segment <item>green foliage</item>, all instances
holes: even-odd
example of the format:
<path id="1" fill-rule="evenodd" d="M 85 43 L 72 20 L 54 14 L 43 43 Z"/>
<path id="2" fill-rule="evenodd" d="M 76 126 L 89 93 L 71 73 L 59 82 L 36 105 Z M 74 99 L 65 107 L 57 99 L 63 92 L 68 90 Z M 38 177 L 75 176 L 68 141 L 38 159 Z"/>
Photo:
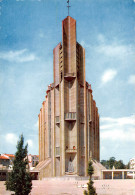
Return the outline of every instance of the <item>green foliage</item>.
<path id="1" fill-rule="evenodd" d="M 125 165 L 125 167 L 126 169 L 130 169 L 130 163 L 129 161 L 127 165 Z"/>
<path id="2" fill-rule="evenodd" d="M 125 169 L 126 167 L 123 162 L 122 160 L 118 160 L 120 161 L 115 161 L 114 166 L 116 169 Z"/>
<path id="3" fill-rule="evenodd" d="M 101 160 L 101 164 L 106 167 L 107 161 L 105 160 Z"/>
<path id="4" fill-rule="evenodd" d="M 109 160 L 109 168 L 112 169 L 115 163 L 115 157 L 111 157 Z"/>
<path id="5" fill-rule="evenodd" d="M 96 195 L 96 191 L 94 187 L 93 188 L 93 184 L 94 182 L 90 179 L 89 178 L 88 189 L 88 195 Z"/>
<path id="6" fill-rule="evenodd" d="M 27 144 L 24 148 L 23 146 L 24 144 L 24 140 L 23 135 L 21 135 L 20 140 L 17 144 L 17 151 L 15 155 L 15 158 L 13 162 L 13 169 L 11 173 L 9 175 L 7 180 L 5 184 L 7 190 L 14 191 L 15 193 L 15 195 L 28 195 L 30 192 L 32 188 L 32 183 L 30 174 L 28 170 L 28 164 L 27 153 L 27 149 L 28 145 Z"/>
<path id="7" fill-rule="evenodd" d="M 89 161 L 88 166 L 88 167 L 87 171 L 89 176 L 91 177 L 93 175 L 94 171 L 92 164 L 92 161 Z"/>
<path id="8" fill-rule="evenodd" d="M 84 191 L 84 195 L 88 195 L 88 193 L 85 189 Z"/>
<path id="9" fill-rule="evenodd" d="M 93 172 L 94 174 L 94 169 L 92 165 L 92 161 L 90 160 L 88 164 L 88 171 L 87 169 L 88 173 L 89 177 L 90 175 L 89 182 L 88 184 L 87 182 L 88 186 L 88 191 L 84 190 L 84 195 L 96 195 L 96 191 L 94 187 L 93 188 L 93 183 L 94 183 L 91 178 L 92 178 Z"/>
<path id="10" fill-rule="evenodd" d="M 117 161 L 115 158 L 116 157 L 112 157 L 108 160 L 103 160 L 102 159 L 101 164 L 107 168 L 108 169 L 112 169 L 113 167 L 113 166 L 117 169 L 125 169 L 126 167 L 123 162 L 122 160 Z"/>
<path id="11" fill-rule="evenodd" d="M 37 166 L 39 162 L 36 162 L 35 167 Z"/>

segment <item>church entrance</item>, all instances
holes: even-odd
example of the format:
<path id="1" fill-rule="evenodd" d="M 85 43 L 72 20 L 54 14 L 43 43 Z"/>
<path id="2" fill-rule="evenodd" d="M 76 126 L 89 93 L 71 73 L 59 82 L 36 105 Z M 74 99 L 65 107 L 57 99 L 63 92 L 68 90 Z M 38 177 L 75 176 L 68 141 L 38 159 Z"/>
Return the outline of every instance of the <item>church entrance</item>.
<path id="1" fill-rule="evenodd" d="M 68 172 L 70 173 L 74 172 L 73 162 L 72 161 L 71 156 L 68 163 Z"/>
<path id="2" fill-rule="evenodd" d="M 66 168 L 65 166 L 66 170 L 66 174 L 75 174 L 76 170 L 76 162 L 75 164 L 76 160 L 76 155 L 73 153 L 69 153 L 67 154 L 66 155 Z"/>

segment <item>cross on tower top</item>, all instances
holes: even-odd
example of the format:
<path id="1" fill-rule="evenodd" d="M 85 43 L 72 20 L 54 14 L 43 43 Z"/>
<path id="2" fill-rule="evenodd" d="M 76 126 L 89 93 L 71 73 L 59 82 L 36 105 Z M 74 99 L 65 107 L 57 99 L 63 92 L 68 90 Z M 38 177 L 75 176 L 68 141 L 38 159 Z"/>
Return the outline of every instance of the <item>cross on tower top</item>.
<path id="1" fill-rule="evenodd" d="M 67 5 L 68 11 L 68 17 L 69 15 L 69 9 L 71 6 L 69 4 L 69 0 L 67 0 L 68 6 Z"/>

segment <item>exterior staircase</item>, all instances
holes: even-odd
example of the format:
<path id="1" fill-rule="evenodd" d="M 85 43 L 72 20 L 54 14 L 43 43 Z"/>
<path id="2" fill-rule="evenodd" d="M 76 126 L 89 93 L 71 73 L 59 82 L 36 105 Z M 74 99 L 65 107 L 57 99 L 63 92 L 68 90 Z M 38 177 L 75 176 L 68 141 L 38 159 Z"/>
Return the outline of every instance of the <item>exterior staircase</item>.
<path id="1" fill-rule="evenodd" d="M 40 179 L 44 177 L 50 177 L 51 175 L 51 158 L 47 158 L 46 160 L 39 162 L 39 164 L 35 167 L 36 168 L 32 170 L 35 171 L 39 171 L 40 172 L 39 176 L 39 180 Z"/>
<path id="2" fill-rule="evenodd" d="M 39 164 L 35 167 L 36 168 L 32 170 L 35 171 L 36 171 L 40 172 L 39 177 L 39 179 L 46 178 L 47 181 L 49 177 L 49 180 L 52 174 L 51 163 L 51 158 L 48 158 L 44 161 L 39 162 Z M 106 168 L 99 162 L 93 159 L 92 160 L 93 165 L 92 165 L 94 169 L 93 179 L 97 179 L 97 180 L 102 178 L 101 172 L 103 171 L 101 170 L 106 170 Z M 66 175 L 62 177 L 57 177 L 58 178 L 57 179 L 68 180 L 84 180 L 90 178 L 88 177 L 82 177 L 75 175 L 71 176 L 73 175 L 67 176 L 69 175 Z M 56 177 L 52 178 L 54 177 L 51 178 L 53 179 L 55 178 L 56 179 Z"/>
<path id="3" fill-rule="evenodd" d="M 93 176 L 94 179 L 101 179 L 102 177 L 101 173 L 102 175 L 101 171 L 104 170 L 106 170 L 106 168 L 99 162 L 93 159 L 92 160 L 93 165 L 92 165 L 94 169 L 94 173 Z"/>

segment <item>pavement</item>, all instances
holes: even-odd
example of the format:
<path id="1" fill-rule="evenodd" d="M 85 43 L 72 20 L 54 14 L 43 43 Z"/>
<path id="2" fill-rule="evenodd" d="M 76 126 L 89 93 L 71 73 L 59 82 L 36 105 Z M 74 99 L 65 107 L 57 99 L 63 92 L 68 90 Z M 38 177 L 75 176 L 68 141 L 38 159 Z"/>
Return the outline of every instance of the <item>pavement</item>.
<path id="1" fill-rule="evenodd" d="M 83 192 L 86 188 L 87 190 L 87 180 L 78 181 L 74 180 L 59 180 L 55 179 L 57 180 L 38 180 L 32 181 L 33 184 L 31 193 L 29 194 L 34 195 L 83 195 Z M 135 195 L 135 180 L 129 179 L 127 180 L 95 180 L 94 183 L 95 188 L 96 186 L 96 191 L 98 195 Z M 0 181 L 0 195 L 10 195 L 13 194 L 9 191 L 6 191 L 5 186 L 3 181 Z"/>

